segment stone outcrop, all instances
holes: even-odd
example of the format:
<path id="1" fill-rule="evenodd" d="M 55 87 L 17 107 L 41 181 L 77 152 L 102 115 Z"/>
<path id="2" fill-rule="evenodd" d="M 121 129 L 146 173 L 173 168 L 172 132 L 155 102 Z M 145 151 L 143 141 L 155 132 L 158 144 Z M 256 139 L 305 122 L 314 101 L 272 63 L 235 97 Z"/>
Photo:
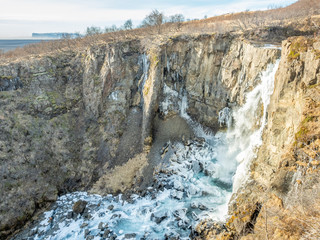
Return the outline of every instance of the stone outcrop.
<path id="1" fill-rule="evenodd" d="M 192 136 L 185 120 L 179 117 L 184 97 L 187 101 L 186 112 L 195 120 L 215 131 L 219 128 L 218 119 L 219 111 L 228 104 L 243 104 L 244 94 L 249 91 L 259 82 L 260 72 L 279 57 L 280 51 L 276 49 L 268 49 L 255 46 L 235 36 L 227 35 L 200 35 L 195 37 L 185 36 L 172 37 L 163 42 L 159 46 L 147 48 L 139 41 L 120 42 L 94 46 L 82 52 L 67 52 L 21 60 L 0 66 L 0 162 L 1 197 L 0 208 L 0 238 L 4 238 L 20 227 L 34 215 L 56 199 L 57 195 L 76 190 L 90 190 L 101 194 L 125 191 L 137 184 L 147 185 L 148 178 L 160 157 L 159 151 L 168 140 L 187 138 Z M 122 182 L 123 175 L 129 178 Z M 178 129 L 177 124 L 185 127 Z"/>

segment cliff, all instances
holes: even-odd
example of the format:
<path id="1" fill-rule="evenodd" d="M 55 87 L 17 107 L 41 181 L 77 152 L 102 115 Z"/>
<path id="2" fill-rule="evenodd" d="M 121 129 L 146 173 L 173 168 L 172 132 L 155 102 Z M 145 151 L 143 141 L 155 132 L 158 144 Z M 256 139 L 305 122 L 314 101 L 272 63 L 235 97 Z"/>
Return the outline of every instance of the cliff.
<path id="1" fill-rule="evenodd" d="M 251 163 L 249 180 L 234 194 L 229 206 L 229 212 L 231 216 L 225 225 L 204 222 L 197 227 L 198 234 L 204 239 L 319 239 L 319 226 L 318 222 L 319 214 L 319 135 L 318 113 L 319 109 L 319 83 L 320 77 L 319 42 L 318 38 L 292 37 L 282 43 L 281 61 L 275 79 L 275 89 L 268 110 L 268 122 L 263 135 L 263 144 L 259 149 L 256 157 Z"/>
<path id="2" fill-rule="evenodd" d="M 227 106 L 243 104 L 245 93 L 251 90 L 260 81 L 260 73 L 267 65 L 279 58 L 280 50 L 255 46 L 237 36 L 227 35 L 214 35 L 178 36 L 165 39 L 158 45 L 145 46 L 144 42 L 136 40 L 97 45 L 80 52 L 71 51 L 19 60 L 0 66 L 0 135 L 1 183 L 0 224 L 1 238 L 11 234 L 47 207 L 61 194 L 77 190 L 85 190 L 101 194 L 134 191 L 143 191 L 143 187 L 150 184 L 154 168 L 161 162 L 160 150 L 168 140 L 186 140 L 193 135 L 185 120 L 180 117 L 182 100 L 187 97 L 188 105 L 187 112 L 193 119 L 214 132 L 219 128 L 218 118 L 220 110 Z M 295 67 L 299 65 L 289 62 Z"/>

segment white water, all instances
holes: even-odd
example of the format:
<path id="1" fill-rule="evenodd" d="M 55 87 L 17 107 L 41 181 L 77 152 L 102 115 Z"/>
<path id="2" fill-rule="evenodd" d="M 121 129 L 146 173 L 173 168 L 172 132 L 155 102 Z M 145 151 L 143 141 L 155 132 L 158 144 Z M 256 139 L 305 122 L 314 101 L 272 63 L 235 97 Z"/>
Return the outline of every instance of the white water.
<path id="1" fill-rule="evenodd" d="M 150 63 L 147 55 L 145 54 L 141 55 L 141 56 L 139 60 L 139 65 L 142 66 L 143 75 L 141 79 L 142 79 L 143 83 L 142 84 L 143 87 L 145 83 L 148 78 L 148 73 L 150 65 Z"/>
<path id="2" fill-rule="evenodd" d="M 52 210 L 47 212 L 43 215 L 42 220 L 30 233 L 35 239 L 85 239 L 85 232 L 93 239 L 102 239 L 105 229 L 101 230 L 97 226 L 108 224 L 109 240 L 113 234 L 118 239 L 128 238 L 131 233 L 135 234 L 131 239 L 163 239 L 167 236 L 180 236 L 180 239 L 189 239 L 190 230 L 201 220 L 208 218 L 216 220 L 224 220 L 227 214 L 227 205 L 230 199 L 232 191 L 236 191 L 246 179 L 250 161 L 255 157 L 256 151 L 262 142 L 261 137 L 266 121 L 266 111 L 273 89 L 274 76 L 280 61 L 273 65 L 269 65 L 266 71 L 261 74 L 261 83 L 246 96 L 246 102 L 241 108 L 232 110 L 233 126 L 228 131 L 219 133 L 214 136 L 206 131 L 189 117 L 186 111 L 188 106 L 186 94 L 178 94 L 175 90 L 166 89 L 167 93 L 175 98 L 181 95 L 179 105 L 181 114 L 193 128 L 197 135 L 204 138 L 205 142 L 195 141 L 187 145 L 179 143 L 169 144 L 168 151 L 172 153 L 169 162 L 161 166 L 155 176 L 155 182 L 165 187 L 161 188 L 150 188 L 148 193 L 143 197 L 135 195 L 130 196 L 131 201 L 123 201 L 121 195 L 116 197 L 109 195 L 105 197 L 78 192 L 61 196 Z M 72 210 L 73 204 L 80 199 L 88 202 L 87 208 L 88 210 L 87 217 L 78 215 L 72 218 L 67 217 Z M 163 103 L 164 109 L 169 106 L 171 100 L 165 99 Z M 230 111 L 228 113 L 229 118 L 225 116 L 224 122 L 230 122 Z M 112 204 L 114 208 L 111 210 L 107 209 Z"/>
<path id="3" fill-rule="evenodd" d="M 235 124 L 232 129 L 233 130 L 228 131 L 227 137 L 230 146 L 229 151 L 236 152 L 236 159 L 239 164 L 236 171 L 233 182 L 233 191 L 236 192 L 239 188 L 247 179 L 251 160 L 255 158 L 258 149 L 262 143 L 262 134 L 267 121 L 267 109 L 270 102 L 270 98 L 274 89 L 274 78 L 280 62 L 278 59 L 275 64 L 269 64 L 266 69 L 261 75 L 261 83 L 252 90 L 246 97 L 246 102 L 238 111 L 234 111 L 233 119 L 236 119 Z"/>

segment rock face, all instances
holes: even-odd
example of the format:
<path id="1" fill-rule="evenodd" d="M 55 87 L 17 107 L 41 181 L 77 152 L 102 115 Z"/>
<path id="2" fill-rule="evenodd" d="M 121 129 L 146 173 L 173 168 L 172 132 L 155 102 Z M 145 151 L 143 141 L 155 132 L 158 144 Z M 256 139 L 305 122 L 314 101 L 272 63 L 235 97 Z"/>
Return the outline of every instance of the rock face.
<path id="1" fill-rule="evenodd" d="M 228 102 L 243 104 L 244 97 L 244 93 L 251 90 L 260 80 L 260 72 L 266 68 L 267 64 L 275 61 L 280 55 L 280 51 L 275 49 L 268 49 L 260 48 L 227 35 L 217 37 L 209 36 L 200 36 L 192 40 L 183 38 L 173 39 L 166 44 L 163 50 L 165 54 L 160 57 L 164 60 L 163 69 L 164 83 L 168 88 L 177 92 L 180 98 L 184 93 L 187 97 L 188 101 L 188 107 L 187 112 L 198 122 L 213 129 L 218 129 L 218 112 L 227 105 Z M 175 102 L 174 98 L 171 102 Z M 174 108 L 173 111 L 178 111 Z"/>
<path id="2" fill-rule="evenodd" d="M 275 80 L 275 89 L 268 110 L 268 123 L 263 135 L 263 144 L 260 148 L 256 158 L 251 165 L 250 179 L 234 195 L 229 207 L 231 217 L 225 226 L 228 230 L 218 234 L 212 226 L 199 231 L 200 235 L 207 231 L 207 236 L 213 235 L 218 239 L 319 239 L 319 230 L 318 219 L 320 215 L 319 202 L 320 196 L 319 167 L 320 163 L 319 152 L 319 109 L 320 53 L 317 47 L 319 43 L 316 39 L 300 37 L 285 40 L 282 45 L 282 53 L 280 65 Z"/>
<path id="3" fill-rule="evenodd" d="M 10 78 L 2 77 L 4 78 L 0 78 L 0 91 L 4 91 L 17 90 L 17 89 L 22 87 L 22 84 L 19 78 Z"/>
<path id="4" fill-rule="evenodd" d="M 49 203 L 56 200 L 57 195 L 77 189 L 87 189 L 100 177 L 103 166 L 108 162 L 110 168 L 125 161 L 128 156 L 133 155 L 141 149 L 139 138 L 131 143 L 133 148 L 126 151 L 126 155 L 116 156 L 122 138 L 126 138 L 125 126 L 127 117 L 130 113 L 131 99 L 134 84 L 142 75 L 139 65 L 139 45 L 133 42 L 118 45 L 104 46 L 100 48 L 92 48 L 82 53 L 66 53 L 59 55 L 42 57 L 9 64 L 0 67 L 2 79 L 14 79 L 19 78 L 24 86 L 17 90 L 12 89 L 0 92 L 1 100 L 0 120 L 1 138 L 0 142 L 1 176 L 0 230 L 3 237 L 8 234 L 15 228 L 20 226 L 34 214 L 37 209 L 45 207 Z M 140 131 L 139 126 L 135 130 L 138 137 Z M 139 121 L 140 116 L 132 116 Z"/>
<path id="5" fill-rule="evenodd" d="M 251 90 L 259 81 L 259 73 L 279 57 L 280 50 L 260 48 L 231 35 L 201 35 L 196 37 L 181 36 L 169 39 L 157 47 L 144 48 L 140 41 L 122 42 L 91 47 L 83 52 L 68 52 L 23 60 L 0 66 L 0 186 L 0 238 L 4 238 L 36 214 L 39 209 L 43 209 L 59 195 L 74 190 L 91 190 L 102 194 L 128 190 L 136 183 L 147 181 L 140 177 L 150 172 L 157 163 L 154 156 L 168 140 L 180 138 L 188 134 L 187 128 L 179 129 L 171 127 L 172 134 L 159 134 L 172 123 L 186 124 L 184 120 L 178 117 L 182 110 L 187 112 L 192 118 L 215 131 L 219 128 L 218 119 L 219 111 L 228 104 L 243 104 L 244 93 Z M 128 175 L 126 166 L 133 166 Z M 126 182 L 121 180 L 121 176 L 127 176 Z"/>

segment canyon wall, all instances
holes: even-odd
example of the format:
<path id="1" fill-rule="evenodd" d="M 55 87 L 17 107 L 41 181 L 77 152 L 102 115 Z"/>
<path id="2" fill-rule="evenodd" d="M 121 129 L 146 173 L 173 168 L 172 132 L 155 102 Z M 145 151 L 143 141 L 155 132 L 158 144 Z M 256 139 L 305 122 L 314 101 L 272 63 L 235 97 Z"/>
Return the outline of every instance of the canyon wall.
<path id="1" fill-rule="evenodd" d="M 257 153 L 257 157 L 251 163 L 249 180 L 234 194 L 229 206 L 229 212 L 231 216 L 225 224 L 219 224 L 208 221 L 200 224 L 197 231 L 201 239 L 319 239 L 319 228 L 318 219 L 320 215 L 319 202 L 320 197 L 319 168 L 320 163 L 319 154 L 319 126 L 318 119 L 319 115 L 320 43 L 316 38 L 292 37 L 282 43 L 281 61 L 276 75 L 274 91 L 268 110 L 268 122 L 263 133 L 263 143 Z"/>
<path id="2" fill-rule="evenodd" d="M 25 224 L 29 220 L 43 210 L 61 194 L 77 190 L 85 190 L 101 194 L 140 190 L 142 186 L 148 186 L 154 167 L 160 162 L 159 149 L 170 139 L 184 139 L 193 137 L 185 121 L 180 116 L 182 98 L 186 97 L 188 102 L 187 112 L 193 119 L 214 132 L 220 128 L 218 121 L 219 111 L 228 105 L 232 106 L 243 103 L 245 94 L 259 83 L 261 70 L 280 56 L 280 50 L 257 47 L 236 36 L 227 35 L 216 35 L 179 36 L 170 38 L 156 46 L 146 46 L 140 41 L 119 42 L 94 46 L 84 51 L 76 52 L 70 51 L 23 59 L 0 66 L 0 176 L 1 180 L 0 191 L 1 196 L 0 209 L 0 238 L 3 239 Z M 171 126 L 187 126 L 182 131 Z"/>

